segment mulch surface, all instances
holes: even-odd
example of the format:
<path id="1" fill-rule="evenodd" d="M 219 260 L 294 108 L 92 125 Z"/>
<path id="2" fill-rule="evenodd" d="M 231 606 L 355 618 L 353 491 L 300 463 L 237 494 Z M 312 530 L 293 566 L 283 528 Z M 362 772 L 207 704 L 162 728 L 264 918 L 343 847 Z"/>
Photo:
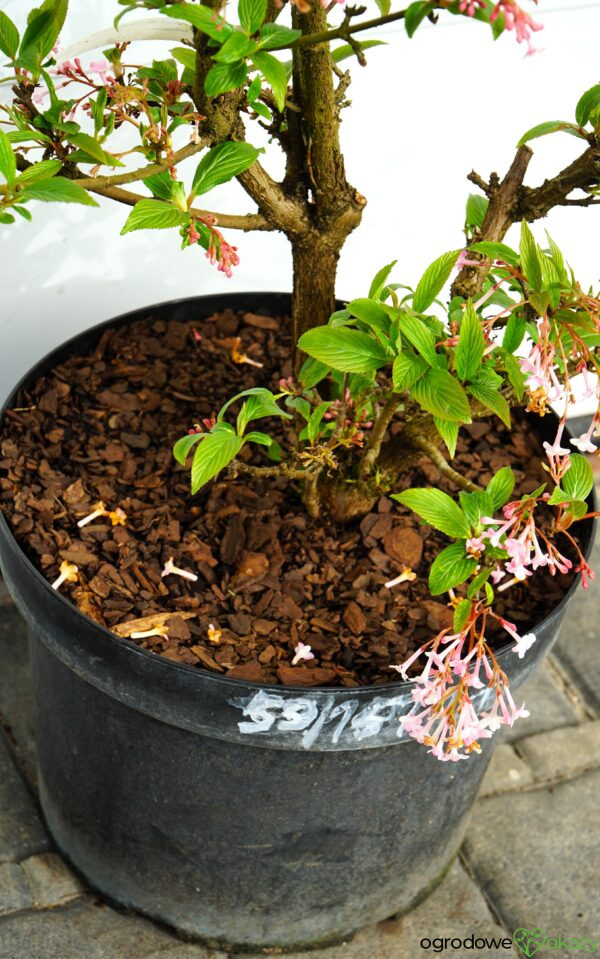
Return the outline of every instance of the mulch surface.
<path id="1" fill-rule="evenodd" d="M 452 613 L 440 597 L 432 599 L 426 586 L 430 564 L 449 540 L 419 523 L 415 516 L 385 496 L 361 521 L 347 527 L 307 517 L 295 486 L 284 481 L 219 478 L 193 498 L 189 491 L 189 475 L 171 458 L 172 443 L 203 418 L 212 416 L 227 398 L 256 384 L 277 389 L 278 378 L 289 375 L 289 321 L 285 318 L 227 311 L 202 321 L 166 322 L 151 317 L 104 333 L 93 352 L 66 360 L 21 395 L 14 410 L 7 411 L 0 438 L 0 505 L 20 545 L 49 581 L 56 579 L 63 559 L 79 566 L 79 581 L 60 588 L 86 615 L 122 634 L 124 623 L 155 614 L 169 626 L 168 636 L 143 639 L 139 644 L 171 660 L 233 677 L 267 684 L 353 686 L 398 681 L 389 664 L 401 663 L 416 647 L 452 621 Z M 484 485 L 505 464 L 517 473 L 518 494 L 543 482 L 541 445 L 525 423 L 517 422 L 512 434 L 496 421 L 480 421 L 461 431 L 455 467 Z M 555 577 L 539 570 L 532 584 L 511 589 L 494 607 L 526 632 L 552 610 L 572 582 L 572 576 Z M 79 530 L 76 523 L 99 501 L 127 512 L 126 526 L 114 526 L 104 517 Z M 434 485 L 456 495 L 426 458 L 398 486 Z M 160 573 L 171 555 L 178 566 L 199 574 L 197 583 Z M 262 370 L 231 362 L 231 350 L 238 336 L 242 352 L 265 365 Z M 291 663 L 298 640 L 311 645 L 316 659 L 293 667 Z M 418 578 L 389 590 L 383 586 L 408 565 Z M 216 643 L 208 637 L 211 624 L 221 635 Z M 259 462 L 263 452 L 242 451 Z"/>

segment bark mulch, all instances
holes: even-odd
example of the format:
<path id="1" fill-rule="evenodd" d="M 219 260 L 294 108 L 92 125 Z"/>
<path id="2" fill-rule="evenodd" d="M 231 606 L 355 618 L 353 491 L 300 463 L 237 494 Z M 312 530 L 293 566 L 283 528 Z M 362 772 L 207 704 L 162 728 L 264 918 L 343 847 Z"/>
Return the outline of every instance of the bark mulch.
<path id="1" fill-rule="evenodd" d="M 219 478 L 193 498 L 189 491 L 189 475 L 171 458 L 172 443 L 204 418 L 213 415 L 228 397 L 257 384 L 277 389 L 278 378 L 289 375 L 289 323 L 286 318 L 226 311 L 201 321 L 167 322 L 153 318 L 150 310 L 147 319 L 104 332 L 94 351 L 65 360 L 21 395 L 15 408 L 7 412 L 0 437 L 0 504 L 20 545 L 49 581 L 56 579 L 63 559 L 79 566 L 79 581 L 60 588 L 83 612 L 123 637 L 131 631 L 129 621 L 150 617 L 149 623 L 167 623 L 168 635 L 139 641 L 142 646 L 171 660 L 233 677 L 268 684 L 357 686 L 398 680 L 390 664 L 402 662 L 414 648 L 452 621 L 452 612 L 441 597 L 431 598 L 427 588 L 428 567 L 448 539 L 420 524 L 415 516 L 385 496 L 361 521 L 347 527 L 307 517 L 296 488 L 285 481 Z M 541 444 L 525 423 L 517 422 L 512 434 L 496 421 L 476 423 L 461 431 L 455 466 L 484 485 L 498 468 L 511 464 L 517 476 L 517 493 L 528 491 L 543 481 Z M 526 632 L 552 610 L 573 580 L 539 571 L 532 583 L 509 590 L 495 608 Z M 456 495 L 425 458 L 398 487 L 432 485 Z M 128 514 L 126 524 L 114 526 L 104 517 L 79 530 L 76 524 L 99 500 Z M 178 566 L 199 574 L 196 583 L 160 573 L 171 555 Z M 299 640 L 311 645 L 316 660 L 291 666 L 294 649 Z M 389 590 L 382 585 L 409 565 L 418 578 Z M 261 370 L 231 361 L 233 347 L 265 365 Z"/>

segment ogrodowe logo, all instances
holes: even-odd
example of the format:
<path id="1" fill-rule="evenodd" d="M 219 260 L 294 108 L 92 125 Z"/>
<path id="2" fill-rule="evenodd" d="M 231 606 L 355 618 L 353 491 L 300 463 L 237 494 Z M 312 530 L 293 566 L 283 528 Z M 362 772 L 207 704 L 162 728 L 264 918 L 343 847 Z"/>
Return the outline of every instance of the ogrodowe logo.
<path id="1" fill-rule="evenodd" d="M 530 959 L 543 945 L 546 950 L 570 950 L 594 953 L 600 945 L 600 940 L 590 938 L 568 937 L 547 935 L 544 930 L 537 928 L 530 930 L 519 928 L 513 934 L 514 942 L 521 952 Z"/>

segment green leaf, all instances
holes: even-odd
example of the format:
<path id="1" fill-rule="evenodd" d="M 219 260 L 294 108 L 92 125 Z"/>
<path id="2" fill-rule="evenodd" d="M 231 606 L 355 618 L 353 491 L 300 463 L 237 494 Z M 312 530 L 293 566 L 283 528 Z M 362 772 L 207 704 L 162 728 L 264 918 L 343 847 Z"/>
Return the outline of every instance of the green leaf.
<path id="1" fill-rule="evenodd" d="M 41 6 L 33 10 L 28 14 L 27 25 L 21 41 L 18 60 L 21 65 L 31 71 L 36 78 L 39 74 L 39 67 L 41 62 L 51 50 L 54 45 L 63 26 L 67 11 L 68 0 L 44 0 Z"/>
<path id="2" fill-rule="evenodd" d="M 194 49 L 187 47 L 177 47 L 170 50 L 171 55 L 181 64 L 187 69 L 195 73 L 196 65 L 196 52 Z"/>
<path id="3" fill-rule="evenodd" d="M 274 396 L 269 389 L 262 388 L 255 388 L 254 392 L 250 395 L 247 401 L 243 405 L 237 417 L 237 429 L 238 435 L 243 435 L 249 422 L 258 419 L 272 416 L 276 416 L 289 419 L 293 416 L 279 408 Z"/>
<path id="4" fill-rule="evenodd" d="M 179 3 L 160 8 L 160 12 L 164 15 L 191 23 L 196 29 L 222 44 L 232 31 L 232 28 L 223 17 L 206 5 L 192 5 L 188 3 Z"/>
<path id="5" fill-rule="evenodd" d="M 42 180 L 51 178 L 58 174 L 62 167 L 62 162 L 57 159 L 53 160 L 47 160 L 36 163 L 29 167 L 17 177 L 17 185 L 24 186 Z"/>
<path id="6" fill-rule="evenodd" d="M 436 558 L 430 569 L 429 578 L 429 589 L 433 595 L 438 595 L 456 587 L 466 581 L 476 568 L 477 564 L 475 560 L 466 555 L 464 541 L 460 541 L 445 548 Z"/>
<path id="7" fill-rule="evenodd" d="M 460 327 L 459 340 L 455 355 L 456 371 L 461 380 L 472 380 L 481 367 L 485 346 L 485 340 L 481 325 L 481 321 L 474 308 L 471 300 L 468 300 Z"/>
<path id="8" fill-rule="evenodd" d="M 508 502 L 513 491 L 515 483 L 515 477 L 513 471 L 510 467 L 502 467 L 494 476 L 487 486 L 486 491 L 492 502 L 494 512 L 498 510 Z"/>
<path id="9" fill-rule="evenodd" d="M 73 180 L 58 176 L 28 185 L 20 194 L 24 199 L 34 199 L 45 202 L 55 202 L 78 203 L 83 205 L 98 206 L 97 202 L 81 187 Z"/>
<path id="10" fill-rule="evenodd" d="M 492 569 L 488 568 L 482 570 L 477 574 L 469 585 L 467 591 L 467 596 L 469 600 L 473 599 L 486 584 L 491 575 Z"/>
<path id="11" fill-rule="evenodd" d="M 330 371 L 330 366 L 312 358 L 308 357 L 304 362 L 300 370 L 298 378 L 300 383 L 306 390 L 310 390 L 326 377 Z"/>
<path id="12" fill-rule="evenodd" d="M 358 373 L 368 373 L 376 370 L 388 363 L 390 359 L 384 347 L 373 337 L 361 332 L 345 328 L 316 327 L 303 334 L 298 343 L 299 349 L 332 368 L 341 372 Z"/>
<path id="13" fill-rule="evenodd" d="M 388 333 L 390 325 L 390 319 L 387 310 L 380 304 L 368 298 L 358 298 L 347 303 L 347 310 L 352 316 L 356 318 L 377 330 Z"/>
<path id="14" fill-rule="evenodd" d="M 469 246 L 469 250 L 480 253 L 487 258 L 493 260 L 501 260 L 515 267 L 519 262 L 519 256 L 514 250 L 505 244 L 485 241 L 480 241 Z"/>
<path id="15" fill-rule="evenodd" d="M 212 55 L 214 60 L 221 63 L 237 63 L 243 60 L 255 51 L 258 43 L 240 32 L 233 32 L 228 38 L 218 52 Z"/>
<path id="16" fill-rule="evenodd" d="M 16 177 L 16 157 L 13 151 L 9 140 L 6 134 L 0 128 L 0 172 L 5 180 L 10 190 L 14 188 Z"/>
<path id="17" fill-rule="evenodd" d="M 300 30 L 293 29 L 276 23 L 264 23 L 260 31 L 259 40 L 259 44 L 261 48 L 266 50 L 273 49 L 283 46 L 291 46 L 301 34 Z"/>
<path id="18" fill-rule="evenodd" d="M 478 194 L 470 194 L 467 201 L 466 210 L 466 225 L 470 227 L 481 227 L 485 218 L 489 204 L 489 200 L 485 197 Z"/>
<path id="19" fill-rule="evenodd" d="M 246 63 L 225 64 L 215 63 L 208 71 L 205 78 L 204 87 L 206 94 L 211 97 L 215 97 L 222 94 L 239 88 L 244 84 L 247 74 L 247 70 Z"/>
<path id="20" fill-rule="evenodd" d="M 120 160 L 105 151 L 97 140 L 94 137 L 82 132 L 69 136 L 69 141 L 83 151 L 94 160 L 104 165 L 115 167 L 124 165 Z"/>
<path id="21" fill-rule="evenodd" d="M 163 173 L 153 175 L 144 179 L 143 182 L 156 198 L 167 201 L 171 200 L 173 193 L 173 188 L 174 182 L 167 171 Z"/>
<path id="22" fill-rule="evenodd" d="M 211 190 L 216 186 L 226 182 L 248 169 L 255 162 L 261 151 L 246 142 L 227 141 L 214 147 L 203 156 L 196 170 L 192 184 L 192 190 L 195 195 L 201 195 Z"/>
<path id="23" fill-rule="evenodd" d="M 522 400 L 525 388 L 525 377 L 518 361 L 512 354 L 502 351 L 502 361 L 512 387 L 519 402 Z"/>
<path id="24" fill-rule="evenodd" d="M 472 608 L 472 603 L 466 599 L 461 599 L 458 603 L 454 610 L 453 629 L 454 634 L 462 631 L 470 616 Z"/>
<path id="25" fill-rule="evenodd" d="M 427 0 L 418 0 L 409 5 L 405 12 L 404 24 L 408 36 L 412 38 L 414 34 L 428 13 L 432 11 L 432 4 Z"/>
<path id="26" fill-rule="evenodd" d="M 439 369 L 431 369 L 415 384 L 412 390 L 412 396 L 424 409 L 442 419 L 460 423 L 471 423 L 471 415 L 467 395 L 457 379 L 447 371 Z"/>
<path id="27" fill-rule="evenodd" d="M 469 525 L 461 509 L 453 499 L 441 490 L 433 488 L 414 488 L 406 490 L 391 497 L 409 508 L 429 524 L 449 536 L 456 538 L 467 538 L 470 534 Z"/>
<path id="28" fill-rule="evenodd" d="M 333 62 L 338 63 L 353 56 L 356 56 L 356 48 L 348 44 L 344 44 L 332 51 L 332 58 Z M 357 41 L 357 45 L 360 49 L 362 51 L 381 45 L 386 45 L 385 41 L 375 40 L 367 40 L 365 41 Z"/>
<path id="29" fill-rule="evenodd" d="M 472 395 L 498 416 L 509 429 L 511 428 L 510 408 L 504 396 L 500 393 L 497 385 L 491 385 L 486 375 L 477 377 L 468 387 L 468 392 Z"/>
<path id="30" fill-rule="evenodd" d="M 414 355 L 411 353 L 401 353 L 394 359 L 393 368 L 393 384 L 395 392 L 401 392 L 411 388 L 417 381 L 429 368 L 427 362 L 420 356 Z"/>
<path id="31" fill-rule="evenodd" d="M 382 16 L 386 16 L 389 14 L 391 7 L 391 0 L 376 0 L 376 3 L 380 12 Z"/>
<path id="32" fill-rule="evenodd" d="M 267 8 L 267 0 L 239 0 L 238 7 L 238 15 L 241 25 L 247 34 L 252 34 L 259 30 L 265 19 Z"/>
<path id="33" fill-rule="evenodd" d="M 284 109 L 287 92 L 288 77 L 286 69 L 284 64 L 271 54 L 263 52 L 257 52 L 253 58 L 253 62 L 260 71 L 271 88 L 274 96 L 277 108 L 281 113 Z"/>
<path id="34" fill-rule="evenodd" d="M 173 451 L 173 455 L 177 462 L 184 466 L 186 465 L 187 458 L 191 450 L 200 440 L 205 439 L 208 434 L 200 433 L 196 433 L 187 435 L 181 438 L 174 444 Z"/>
<path id="35" fill-rule="evenodd" d="M 256 431 L 252 431 L 244 436 L 245 442 L 252 442 L 270 448 L 274 442 L 273 438 L 262 432 Z"/>
<path id="36" fill-rule="evenodd" d="M 409 341 L 430 366 L 437 366 L 438 362 L 438 356 L 435 349 L 436 343 L 436 338 L 432 331 L 426 326 L 424 322 L 413 314 L 404 311 L 399 318 L 400 329 L 402 333 Z"/>
<path id="37" fill-rule="evenodd" d="M 507 322 L 502 342 L 502 347 L 510 353 L 514 353 L 520 345 L 524 337 L 526 328 L 526 320 L 523 314 L 516 312 L 512 312 Z"/>
<path id="38" fill-rule="evenodd" d="M 451 460 L 455 455 L 459 430 L 459 424 L 446 420 L 434 416 L 434 423 L 448 450 Z"/>
<path id="39" fill-rule="evenodd" d="M 581 126 L 585 126 L 589 121 L 591 116 L 600 106 L 600 84 L 596 84 L 584 93 L 578 102 L 575 115 L 577 123 Z"/>
<path id="40" fill-rule="evenodd" d="M 584 501 L 588 496 L 593 486 L 593 473 L 590 465 L 586 458 L 580 454 L 571 454 L 570 459 L 570 465 L 563 477 L 561 482 L 564 490 L 571 499 Z"/>
<path id="41" fill-rule="evenodd" d="M 385 287 L 386 282 L 393 268 L 396 264 L 398 260 L 395 260 L 380 269 L 372 280 L 369 291 L 369 299 L 375 300 L 379 299 Z"/>
<path id="42" fill-rule="evenodd" d="M 444 254 L 431 263 L 420 280 L 415 291 L 412 304 L 415 311 L 423 312 L 429 307 L 440 292 L 450 276 L 455 266 L 460 250 L 454 250 Z"/>
<path id="43" fill-rule="evenodd" d="M 191 490 L 193 495 L 203 486 L 212 479 L 229 463 L 236 457 L 242 447 L 244 442 L 243 438 L 227 431 L 218 431 L 207 435 L 197 448 L 193 460 L 191 472 Z"/>
<path id="44" fill-rule="evenodd" d="M 19 44 L 19 33 L 14 23 L 4 12 L 0 10 L 0 51 L 6 55 L 11 60 L 15 59 Z"/>
<path id="45" fill-rule="evenodd" d="M 529 286 L 536 292 L 542 291 L 542 273 L 540 261 L 540 255 L 532 233 L 524 219 L 521 225 L 521 238 L 520 247 L 521 265 Z"/>
<path id="46" fill-rule="evenodd" d="M 328 400 L 319 404 L 312 412 L 307 423 L 307 436 L 312 445 L 314 444 L 318 437 L 323 419 L 331 404 Z"/>
<path id="47" fill-rule="evenodd" d="M 471 527 L 476 528 L 479 526 L 482 517 L 489 516 L 492 511 L 492 502 L 486 492 L 478 490 L 470 493 L 463 491 L 459 491 L 459 497 L 460 505 Z"/>
<path id="48" fill-rule="evenodd" d="M 546 121 L 535 126 L 525 133 L 518 142 L 517 146 L 521 146 L 529 141 L 552 133 L 561 131 L 566 132 L 579 138 L 585 139 L 585 137 L 576 125 L 563 121 Z"/>
<path id="49" fill-rule="evenodd" d="M 136 203 L 132 210 L 121 231 L 121 235 L 141 229 L 163 229 L 182 225 L 186 220 L 186 215 L 170 204 L 155 199 L 145 199 Z"/>

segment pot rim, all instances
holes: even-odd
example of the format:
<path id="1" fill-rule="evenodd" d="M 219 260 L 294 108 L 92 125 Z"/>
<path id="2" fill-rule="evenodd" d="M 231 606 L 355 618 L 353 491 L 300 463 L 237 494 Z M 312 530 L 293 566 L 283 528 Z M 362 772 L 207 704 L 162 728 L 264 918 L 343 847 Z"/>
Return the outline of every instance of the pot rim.
<path id="1" fill-rule="evenodd" d="M 5 414 L 11 407 L 19 392 L 36 377 L 42 376 L 49 370 L 82 339 L 97 340 L 104 330 L 143 318 L 148 311 L 180 305 L 216 301 L 215 309 L 225 308 L 216 305 L 226 299 L 232 302 L 231 309 L 240 309 L 249 298 L 278 297 L 289 304 L 292 294 L 279 291 L 238 291 L 224 294 L 219 293 L 177 298 L 143 306 L 103 321 L 70 337 L 39 359 L 20 379 L 10 392 L 0 409 L 0 430 L 3 424 Z M 9 548 L 27 567 L 29 572 L 53 599 L 78 615 L 113 644 L 124 648 L 146 660 L 160 663 L 164 670 L 184 671 L 204 680 L 210 680 L 222 686 L 226 690 L 237 686 L 241 680 L 217 674 L 188 664 L 175 662 L 141 647 L 125 637 L 120 637 L 84 613 L 64 595 L 55 590 L 29 558 L 15 538 L 2 509 L 0 507 L 0 532 Z M 305 694 L 326 696 L 343 691 L 345 687 L 324 685 L 315 687 L 266 684 L 243 679 L 244 685 L 256 690 L 300 692 Z M 381 691 L 407 691 L 413 684 L 413 680 L 398 680 L 383 685 L 373 684 L 351 688 L 352 696 L 369 696 L 377 689 Z M 540 629 L 544 623 L 563 609 L 573 596 L 580 584 L 578 575 L 558 604 L 534 627 L 534 631 Z M 592 519 L 590 536 L 584 555 L 588 560 L 593 547 L 596 531 L 596 522 Z M 494 651 L 497 657 L 510 651 L 514 643 L 508 642 Z M 588 498 L 593 511 L 597 506 L 594 486 Z M 567 424 L 566 437 L 571 437 Z M 337 301 L 341 306 L 345 301 Z"/>

